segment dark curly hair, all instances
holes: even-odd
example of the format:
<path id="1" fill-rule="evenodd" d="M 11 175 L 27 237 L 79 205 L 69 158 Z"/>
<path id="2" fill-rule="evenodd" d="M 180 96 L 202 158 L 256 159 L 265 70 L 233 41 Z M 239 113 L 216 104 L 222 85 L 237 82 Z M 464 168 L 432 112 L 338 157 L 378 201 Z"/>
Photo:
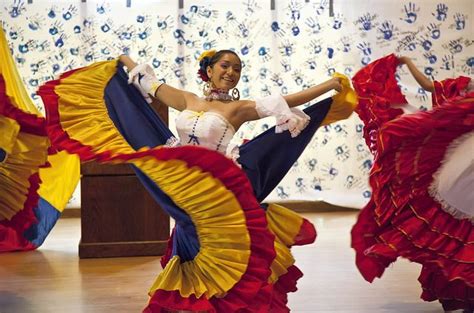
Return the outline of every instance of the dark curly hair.
<path id="1" fill-rule="evenodd" d="M 215 53 L 212 57 L 204 57 L 199 63 L 199 68 L 198 72 L 197 72 L 200 78 L 205 82 L 209 81 L 209 78 L 207 74 L 207 68 L 208 66 L 213 67 L 215 63 L 216 63 L 226 54 L 230 54 L 228 53 L 235 55 L 239 60 L 240 62 L 240 58 L 237 53 L 231 50 L 219 50 L 219 51 Z"/>

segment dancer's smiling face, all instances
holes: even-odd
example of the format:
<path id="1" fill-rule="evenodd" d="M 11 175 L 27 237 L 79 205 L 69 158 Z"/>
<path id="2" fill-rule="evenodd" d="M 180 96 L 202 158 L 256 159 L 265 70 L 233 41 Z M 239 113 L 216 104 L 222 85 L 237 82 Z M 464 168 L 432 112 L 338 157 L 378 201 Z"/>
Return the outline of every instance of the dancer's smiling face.
<path id="1" fill-rule="evenodd" d="M 211 66 L 207 66 L 207 74 L 211 81 L 213 88 L 221 89 L 227 91 L 235 87 L 240 79 L 242 66 L 241 61 L 238 56 L 232 53 L 225 53 Z"/>

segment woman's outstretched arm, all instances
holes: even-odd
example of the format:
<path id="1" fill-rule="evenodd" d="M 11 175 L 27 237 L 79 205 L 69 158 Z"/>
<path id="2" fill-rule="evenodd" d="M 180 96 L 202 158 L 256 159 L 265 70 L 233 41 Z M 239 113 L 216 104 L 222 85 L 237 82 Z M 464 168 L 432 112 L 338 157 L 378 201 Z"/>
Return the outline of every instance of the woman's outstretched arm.
<path id="1" fill-rule="evenodd" d="M 154 91 L 154 94 L 149 94 L 154 98 L 160 103 L 162 103 L 179 111 L 181 111 L 187 108 L 187 103 L 196 99 L 197 97 L 195 94 L 172 87 L 166 84 L 158 83 L 159 87 Z M 131 58 L 125 55 L 120 55 L 119 60 L 128 68 L 129 72 L 138 66 Z M 140 74 L 147 75 L 152 75 L 147 78 L 158 81 L 158 80 L 154 74 L 147 71 L 140 71 Z M 140 83 L 135 83 L 137 88 L 141 88 Z"/>
<path id="2" fill-rule="evenodd" d="M 334 77 L 320 84 L 292 94 L 281 97 L 286 103 L 280 103 L 277 115 L 281 113 L 285 105 L 289 109 L 289 108 L 298 106 L 308 102 L 332 90 L 342 91 L 341 78 Z M 234 119 L 238 122 L 235 123 L 239 125 L 245 122 L 262 118 L 263 112 L 257 108 L 258 104 L 257 102 L 248 100 L 242 100 L 237 102 Z"/>
<path id="3" fill-rule="evenodd" d="M 406 64 L 410 72 L 415 79 L 422 88 L 427 91 L 432 92 L 434 91 L 434 87 L 433 82 L 422 73 L 417 68 L 409 57 L 404 56 L 398 57 L 400 64 Z"/>
<path id="4" fill-rule="evenodd" d="M 341 82 L 340 78 L 335 77 L 328 80 L 322 83 L 292 94 L 284 96 L 284 98 L 288 104 L 289 107 L 293 107 L 301 105 L 310 101 L 332 90 L 341 91 L 342 89 Z"/>

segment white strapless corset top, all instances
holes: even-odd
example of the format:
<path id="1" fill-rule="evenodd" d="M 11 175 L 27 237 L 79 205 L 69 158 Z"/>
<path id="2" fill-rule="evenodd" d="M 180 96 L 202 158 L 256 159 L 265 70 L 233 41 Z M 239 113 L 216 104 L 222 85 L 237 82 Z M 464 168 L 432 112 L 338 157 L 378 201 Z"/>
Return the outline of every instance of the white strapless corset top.
<path id="1" fill-rule="evenodd" d="M 176 126 L 181 145 L 199 145 L 228 155 L 231 151 L 227 151 L 229 144 L 235 133 L 234 127 L 221 114 L 213 112 L 199 112 L 188 110 L 183 110 L 178 115 L 176 119 Z"/>

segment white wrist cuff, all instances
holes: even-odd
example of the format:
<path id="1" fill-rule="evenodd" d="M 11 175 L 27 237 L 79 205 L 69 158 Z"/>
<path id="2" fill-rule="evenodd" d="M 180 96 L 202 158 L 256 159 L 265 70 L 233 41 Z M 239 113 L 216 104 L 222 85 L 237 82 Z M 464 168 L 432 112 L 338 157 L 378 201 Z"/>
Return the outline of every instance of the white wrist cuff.
<path id="1" fill-rule="evenodd" d="M 277 94 L 259 99 L 256 100 L 256 106 L 255 108 L 259 117 L 262 118 L 270 116 L 274 116 L 276 119 L 276 123 L 275 132 L 278 133 L 288 130 L 292 137 L 297 137 L 308 124 L 310 120 L 309 116 L 299 109 L 293 108 L 290 109 L 286 101 L 281 95 Z"/>

